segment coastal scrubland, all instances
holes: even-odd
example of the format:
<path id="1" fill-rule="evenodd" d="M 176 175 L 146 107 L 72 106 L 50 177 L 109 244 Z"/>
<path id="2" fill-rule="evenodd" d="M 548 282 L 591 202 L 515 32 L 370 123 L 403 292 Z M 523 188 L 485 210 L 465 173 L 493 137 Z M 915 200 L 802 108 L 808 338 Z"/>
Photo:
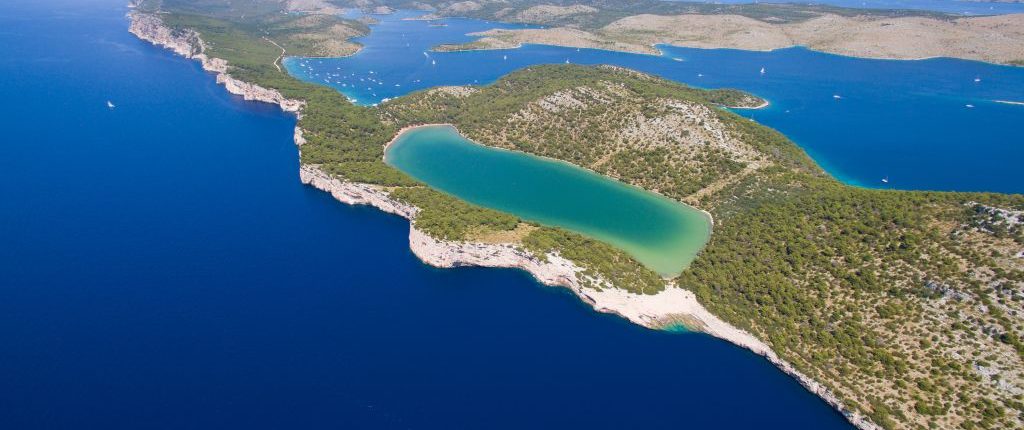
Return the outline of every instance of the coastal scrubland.
<path id="1" fill-rule="evenodd" d="M 623 289 L 643 294 L 659 291 L 671 283 L 693 291 L 711 312 L 759 337 L 802 372 L 827 386 L 851 409 L 865 413 L 884 428 L 1024 428 L 1024 322 L 1024 233 L 1024 196 L 983 193 L 920 192 L 866 189 L 843 185 L 823 172 L 802 150 L 779 133 L 734 114 L 721 105 L 756 104 L 760 100 L 740 92 L 699 90 L 625 69 L 566 65 L 534 67 L 513 73 L 486 87 L 431 88 L 373 107 L 354 106 L 334 90 L 298 81 L 276 67 L 283 44 L 263 31 L 280 17 L 203 15 L 194 10 L 176 11 L 163 4 L 161 18 L 172 27 L 197 31 L 207 43 L 207 55 L 228 60 L 231 75 L 307 102 L 298 124 L 304 132 L 301 160 L 343 180 L 380 185 L 396 198 L 419 207 L 416 226 L 436 238 L 463 240 L 485 237 L 511 241 L 542 256 L 556 252 Z M 510 215 L 474 206 L 426 187 L 382 162 L 384 146 L 403 126 L 447 122 L 478 143 L 561 159 L 693 205 L 714 215 L 715 225 L 711 240 L 688 270 L 674 280 L 664 280 L 612 246 L 566 231 L 526 223 Z M 298 43 L 288 55 L 315 55 L 316 48 Z"/>

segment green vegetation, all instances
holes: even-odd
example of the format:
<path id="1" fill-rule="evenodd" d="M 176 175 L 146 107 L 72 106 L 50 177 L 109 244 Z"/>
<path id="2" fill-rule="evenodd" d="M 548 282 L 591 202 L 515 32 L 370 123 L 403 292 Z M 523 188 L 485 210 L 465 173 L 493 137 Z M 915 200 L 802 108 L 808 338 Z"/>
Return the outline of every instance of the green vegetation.
<path id="1" fill-rule="evenodd" d="M 825 174 L 795 145 L 778 133 L 714 106 L 742 99 L 742 93 L 697 90 L 623 69 L 549 65 L 520 71 L 482 88 L 424 91 L 372 108 L 354 106 L 333 90 L 297 81 L 273 66 L 281 50 L 263 38 L 287 34 L 279 16 L 232 18 L 236 10 L 201 16 L 198 9 L 175 11 L 163 2 L 164 21 L 173 27 L 196 29 L 207 43 L 209 55 L 230 61 L 232 75 L 307 102 L 300 124 L 308 143 L 302 147 L 302 160 L 341 178 L 384 186 L 398 199 L 422 208 L 415 224 L 435 237 L 458 240 L 480 230 L 510 231 L 523 224 L 513 216 L 477 207 L 423 186 L 382 162 L 383 146 L 403 125 L 448 121 L 477 142 L 563 159 L 708 210 L 715 217 L 715 231 L 703 253 L 675 282 L 695 292 L 705 306 L 724 319 L 755 334 L 803 372 L 828 386 L 850 407 L 870 415 L 874 421 L 890 429 L 945 428 L 1023 428 L 1024 401 L 1013 393 L 1024 379 L 1024 264 L 1019 256 L 1022 224 L 1007 217 L 1024 211 L 1024 196 L 977 193 L 908 192 L 845 187 Z M 535 228 L 519 244 L 542 256 L 555 251 L 619 287 L 649 294 L 664 288 L 665 282 L 617 249 L 572 233 L 550 228 Z M 291 55 L 309 54 L 312 46 L 295 45 Z"/>
<path id="2" fill-rule="evenodd" d="M 461 200 L 425 187 L 408 187 L 394 190 L 391 194 L 394 198 L 419 208 L 421 211 L 416 220 L 417 227 L 434 237 L 447 240 L 464 240 L 470 232 L 484 230 L 510 231 L 516 228 L 520 221 L 517 217 L 466 203 Z"/>

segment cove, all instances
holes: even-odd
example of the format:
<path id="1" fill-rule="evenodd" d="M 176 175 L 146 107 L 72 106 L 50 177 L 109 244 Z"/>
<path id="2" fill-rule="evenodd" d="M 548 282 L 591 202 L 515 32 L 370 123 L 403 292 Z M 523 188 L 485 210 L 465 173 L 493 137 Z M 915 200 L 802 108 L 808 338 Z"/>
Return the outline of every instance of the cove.
<path id="1" fill-rule="evenodd" d="M 453 126 L 432 125 L 413 128 L 402 132 L 387 149 L 384 161 L 430 186 L 475 204 L 517 215 L 527 220 L 571 230 L 616 246 L 663 276 L 677 276 L 693 259 L 710 237 L 711 223 L 709 216 L 699 210 L 656 194 L 622 183 L 568 163 L 519 152 L 483 146 L 463 137 Z"/>

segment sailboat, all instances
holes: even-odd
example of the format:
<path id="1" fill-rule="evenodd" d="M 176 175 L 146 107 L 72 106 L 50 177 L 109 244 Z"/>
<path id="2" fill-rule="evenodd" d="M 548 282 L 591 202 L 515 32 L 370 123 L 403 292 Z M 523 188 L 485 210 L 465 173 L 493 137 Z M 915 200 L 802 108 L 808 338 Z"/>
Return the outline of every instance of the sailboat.
<path id="1" fill-rule="evenodd" d="M 763 75 L 766 73 L 766 70 L 763 66 L 760 70 L 760 74 Z"/>
<path id="2" fill-rule="evenodd" d="M 503 60 L 507 60 L 507 55 L 504 55 L 503 58 Z"/>
<path id="3" fill-rule="evenodd" d="M 106 103 L 108 108 L 110 109 L 114 109 L 116 107 L 112 102 L 108 100 Z"/>
<path id="4" fill-rule="evenodd" d="M 431 62 L 432 65 L 436 65 L 436 60 L 432 60 L 432 64 Z"/>
<path id="5" fill-rule="evenodd" d="M 884 177 L 881 181 L 884 183 L 888 183 L 889 181 L 888 176 Z"/>
<path id="6" fill-rule="evenodd" d="M 570 63 L 569 59 L 567 59 L 566 58 L 565 63 L 568 64 Z"/>

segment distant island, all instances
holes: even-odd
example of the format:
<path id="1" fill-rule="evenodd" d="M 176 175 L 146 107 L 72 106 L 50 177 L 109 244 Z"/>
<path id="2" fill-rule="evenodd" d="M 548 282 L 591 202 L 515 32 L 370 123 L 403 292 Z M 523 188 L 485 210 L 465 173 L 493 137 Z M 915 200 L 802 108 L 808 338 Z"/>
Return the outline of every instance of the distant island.
<path id="1" fill-rule="evenodd" d="M 497 29 L 478 33 L 481 38 L 469 43 L 438 46 L 441 51 L 512 48 L 525 44 L 541 44 L 642 53 L 659 53 L 653 46 L 659 44 L 698 48 L 727 48 L 749 50 L 768 50 L 800 46 L 819 51 L 856 57 L 890 59 L 917 59 L 937 57 L 950 57 L 1004 64 L 1021 64 L 1024 60 L 1024 14 L 966 17 L 924 11 L 851 9 L 819 5 L 784 4 L 741 4 L 729 5 L 645 0 L 625 3 L 584 1 L 568 6 L 538 0 L 510 2 L 481 0 L 455 3 L 441 2 L 432 3 L 434 17 L 460 16 L 543 25 L 543 28 L 510 30 Z"/>
<path id="2" fill-rule="evenodd" d="M 336 43 L 332 34 L 366 34 L 366 24 L 301 8 L 283 14 L 269 3 L 213 8 L 206 1 L 142 2 L 130 15 L 133 34 L 201 62 L 230 91 L 248 99 L 273 103 L 299 115 L 294 138 L 301 151 L 300 180 L 351 204 L 367 204 L 410 219 L 410 247 L 426 263 L 441 267 L 468 265 L 522 268 L 546 284 L 566 287 L 597 310 L 615 313 L 653 330 L 678 324 L 719 337 L 762 355 L 844 413 L 853 424 L 863 429 L 970 428 L 1021 428 L 1024 409 L 1024 322 L 1024 257 L 1024 195 L 873 190 L 844 185 L 827 175 L 797 146 L 777 132 L 734 114 L 720 106 L 758 106 L 765 101 L 740 91 L 695 89 L 627 69 L 565 65 L 532 67 L 511 74 L 488 86 L 442 87 L 410 94 L 374 107 L 355 106 L 333 89 L 298 81 L 278 65 L 283 55 L 312 56 L 355 52 L 353 42 Z M 448 122 L 477 143 L 563 160 L 709 212 L 715 222 L 711 239 L 692 265 L 680 275 L 667 280 L 614 246 L 569 231 L 528 222 L 508 214 L 475 206 L 425 186 L 383 162 L 384 147 L 406 126 Z M 462 1 L 462 10 L 477 11 Z"/>

